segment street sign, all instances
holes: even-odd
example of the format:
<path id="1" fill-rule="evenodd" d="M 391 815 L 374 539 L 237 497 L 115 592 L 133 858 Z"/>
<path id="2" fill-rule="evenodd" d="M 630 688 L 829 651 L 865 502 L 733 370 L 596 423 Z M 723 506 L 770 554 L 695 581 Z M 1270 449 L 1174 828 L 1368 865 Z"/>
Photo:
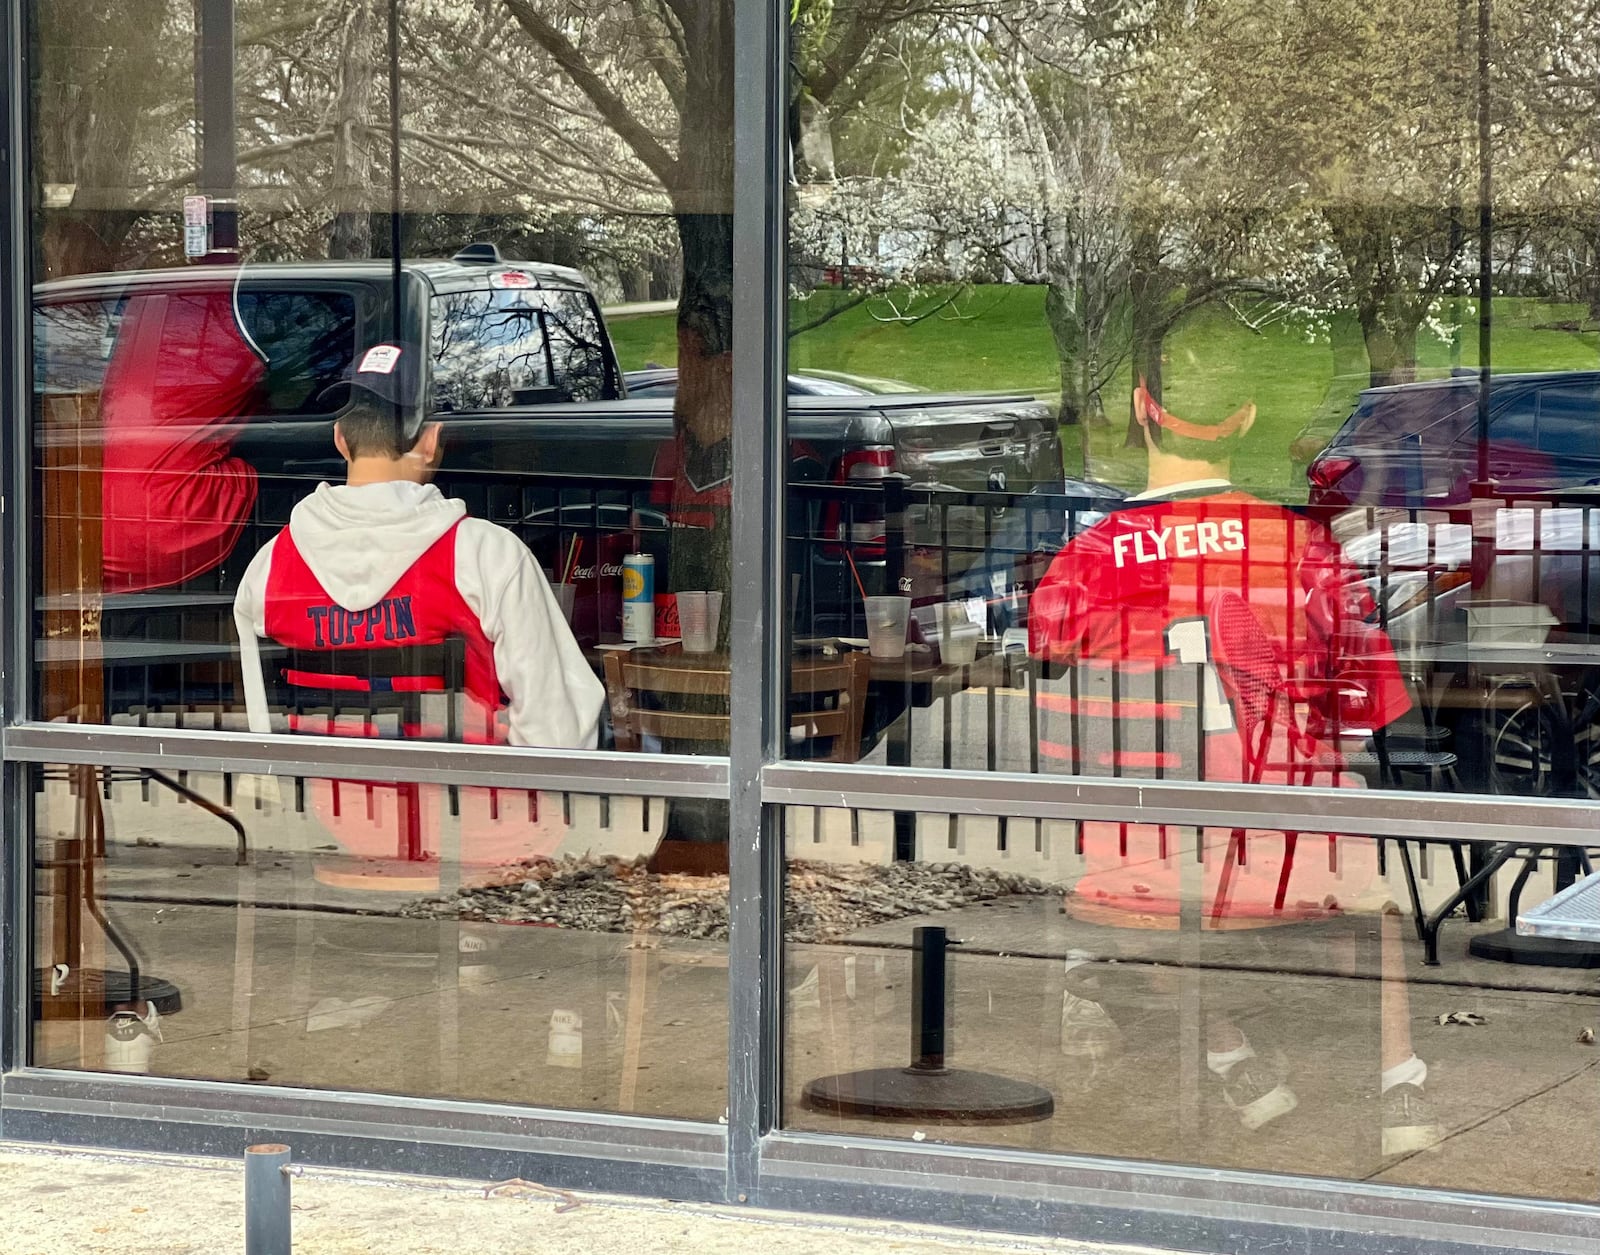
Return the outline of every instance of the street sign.
<path id="1" fill-rule="evenodd" d="M 184 220 L 184 251 L 186 257 L 193 258 L 205 256 L 209 249 L 210 197 L 197 195 L 185 197 L 183 202 Z"/>

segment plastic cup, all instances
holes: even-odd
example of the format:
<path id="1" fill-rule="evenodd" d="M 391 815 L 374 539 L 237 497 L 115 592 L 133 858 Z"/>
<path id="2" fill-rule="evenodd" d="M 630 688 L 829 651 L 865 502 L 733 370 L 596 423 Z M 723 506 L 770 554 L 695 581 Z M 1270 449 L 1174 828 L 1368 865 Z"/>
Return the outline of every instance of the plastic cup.
<path id="1" fill-rule="evenodd" d="M 872 657 L 884 659 L 901 659 L 904 655 L 911 601 L 910 597 L 893 595 L 867 596 L 865 600 L 869 653 Z"/>
<path id="2" fill-rule="evenodd" d="M 941 661 L 946 665 L 959 666 L 969 665 L 975 662 L 979 643 L 983 636 L 983 630 L 971 621 L 955 622 L 947 618 L 944 624 L 940 642 Z"/>
<path id="3" fill-rule="evenodd" d="M 559 583 L 553 586 L 556 597 L 565 622 L 570 626 L 573 618 L 577 585 L 569 583 Z"/>
<path id="4" fill-rule="evenodd" d="M 723 595 L 721 591 L 693 591 L 677 593 L 677 604 L 683 652 L 700 654 L 713 652 L 717 644 Z"/>

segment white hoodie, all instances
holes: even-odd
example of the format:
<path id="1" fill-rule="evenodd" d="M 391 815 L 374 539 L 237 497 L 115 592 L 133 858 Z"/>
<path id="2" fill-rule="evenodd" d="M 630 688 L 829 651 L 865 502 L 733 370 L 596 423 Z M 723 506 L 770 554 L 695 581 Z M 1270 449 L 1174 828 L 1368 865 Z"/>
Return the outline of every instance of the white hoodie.
<path id="1" fill-rule="evenodd" d="M 604 691 L 567 625 L 541 568 L 514 533 L 486 521 L 467 517 L 464 502 L 445 498 L 435 486 L 399 481 L 349 487 L 323 484 L 293 508 L 288 528 L 306 564 L 330 596 L 346 610 L 361 611 L 380 602 L 397 580 L 459 519 L 455 545 L 455 584 L 492 645 L 498 681 L 509 698 L 509 742 L 515 745 L 566 748 L 595 748 Z M 264 598 L 276 537 L 251 560 L 235 600 L 235 623 L 240 639 L 249 726 L 254 733 L 272 730 L 256 640 L 265 636 Z"/>

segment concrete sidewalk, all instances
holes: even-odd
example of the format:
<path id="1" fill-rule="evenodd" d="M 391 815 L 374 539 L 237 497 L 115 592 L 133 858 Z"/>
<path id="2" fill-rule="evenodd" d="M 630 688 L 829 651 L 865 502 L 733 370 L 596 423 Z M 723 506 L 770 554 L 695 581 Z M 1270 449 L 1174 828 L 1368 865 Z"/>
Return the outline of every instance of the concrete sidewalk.
<path id="1" fill-rule="evenodd" d="M 307 1165 L 293 1183 L 294 1255 L 460 1255 L 464 1252 L 538 1251 L 542 1255 L 582 1255 L 626 1250 L 631 1255 L 711 1255 L 760 1249 L 763 1255 L 1029 1255 L 1134 1255 L 1135 1249 L 884 1223 L 855 1223 L 788 1213 L 752 1213 L 721 1207 L 590 1194 L 571 1196 L 510 1183 L 490 1192 L 494 1183 L 340 1171 Z M 0 1255 L 200 1255 L 243 1253 L 243 1171 L 241 1161 L 70 1151 L 0 1142 Z"/>

